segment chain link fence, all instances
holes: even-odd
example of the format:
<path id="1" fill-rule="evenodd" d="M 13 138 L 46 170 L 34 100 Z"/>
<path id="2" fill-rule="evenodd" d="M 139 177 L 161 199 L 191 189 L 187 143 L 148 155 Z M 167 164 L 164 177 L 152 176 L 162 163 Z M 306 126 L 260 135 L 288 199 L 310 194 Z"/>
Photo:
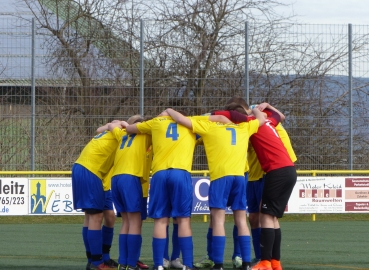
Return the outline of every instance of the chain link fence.
<path id="1" fill-rule="evenodd" d="M 299 170 L 329 170 L 368 169 L 367 160 L 369 148 L 368 125 L 369 61 L 368 26 L 277 24 L 255 24 L 233 25 L 228 32 L 216 33 L 202 34 L 196 29 L 170 21 L 134 21 L 130 24 L 116 24 L 111 30 L 100 26 L 97 21 L 75 21 L 67 27 L 63 23 L 67 18 L 60 15 L 61 19 L 48 17 L 34 19 L 34 14 L 0 14 L 0 170 L 69 170 L 85 145 L 95 133 L 96 128 L 114 119 L 126 119 L 132 115 L 140 113 L 147 117 L 154 117 L 169 106 L 191 115 L 202 114 L 222 107 L 231 96 L 243 96 L 251 104 L 268 102 L 285 114 L 286 120 L 283 125 L 288 132 L 298 158 L 296 165 Z M 203 147 L 198 147 L 195 152 L 193 170 L 208 169 Z"/>

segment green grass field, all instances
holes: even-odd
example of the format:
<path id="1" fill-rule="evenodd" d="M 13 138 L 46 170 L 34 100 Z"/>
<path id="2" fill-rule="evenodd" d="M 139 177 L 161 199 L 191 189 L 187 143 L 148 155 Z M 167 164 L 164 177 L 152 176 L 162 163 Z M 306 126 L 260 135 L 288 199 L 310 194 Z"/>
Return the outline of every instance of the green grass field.
<path id="1" fill-rule="evenodd" d="M 317 215 L 315 222 L 311 221 L 311 215 L 287 215 L 281 220 L 282 236 L 282 264 L 284 270 L 315 269 L 323 270 L 342 269 L 353 269 L 358 270 L 369 269 L 368 247 L 369 215 L 353 214 L 343 214 L 341 215 Z M 54 269 L 58 270 L 67 269 L 85 269 L 86 259 L 81 234 L 83 216 L 40 216 L 10 217 L 1 216 L 0 221 L 0 269 Z M 206 254 L 206 241 L 207 223 L 202 222 L 203 216 L 194 216 L 192 225 L 194 238 L 194 253 L 196 261 Z M 153 224 L 150 219 L 143 224 L 143 241 L 141 259 L 152 266 L 151 237 Z M 233 224 L 229 216 L 226 223 L 227 239 L 225 254 L 225 268 L 231 268 L 231 257 L 233 246 L 231 237 Z M 118 252 L 118 237 L 121 220 L 117 220 L 114 241 L 111 251 L 112 258 L 117 260 Z"/>

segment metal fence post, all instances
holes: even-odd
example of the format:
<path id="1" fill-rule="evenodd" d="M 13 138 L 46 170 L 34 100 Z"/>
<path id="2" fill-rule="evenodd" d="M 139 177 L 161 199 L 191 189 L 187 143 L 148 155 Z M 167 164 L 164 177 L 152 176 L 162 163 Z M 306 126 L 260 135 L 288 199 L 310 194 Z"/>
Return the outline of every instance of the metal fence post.
<path id="1" fill-rule="evenodd" d="M 31 118 L 31 166 L 31 170 L 34 171 L 35 169 L 35 20 L 36 19 L 32 18 L 32 35 L 31 48 L 32 52 L 31 65 L 31 111 L 32 109 Z"/>
<path id="2" fill-rule="evenodd" d="M 144 22 L 141 18 L 140 23 L 140 113 L 143 117 L 144 113 Z"/>
<path id="3" fill-rule="evenodd" d="M 349 168 L 347 169 L 352 170 L 353 168 L 353 116 L 352 95 L 352 24 L 348 24 L 348 76 L 348 81 L 349 101 L 349 152 Z"/>
<path id="4" fill-rule="evenodd" d="M 245 25 L 245 82 L 244 80 L 245 88 L 245 96 L 247 104 L 249 104 L 249 46 L 248 27 L 248 22 L 246 22 Z"/>

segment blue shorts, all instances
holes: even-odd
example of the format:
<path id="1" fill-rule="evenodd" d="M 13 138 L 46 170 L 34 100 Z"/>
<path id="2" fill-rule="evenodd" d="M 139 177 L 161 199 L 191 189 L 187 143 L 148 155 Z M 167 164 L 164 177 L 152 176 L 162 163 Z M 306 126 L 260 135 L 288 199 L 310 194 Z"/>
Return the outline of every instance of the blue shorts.
<path id="1" fill-rule="evenodd" d="M 106 191 L 105 192 L 105 199 L 104 210 L 114 210 L 113 204 L 112 191 L 110 190 Z"/>
<path id="2" fill-rule="evenodd" d="M 214 208 L 225 209 L 230 206 L 232 210 L 246 210 L 246 182 L 244 176 L 225 176 L 210 182 L 209 193 L 209 207 Z"/>
<path id="3" fill-rule="evenodd" d="M 147 203 L 148 199 L 147 197 L 143 197 L 142 199 L 141 212 L 141 220 L 146 220 L 148 213 L 148 207 Z"/>
<path id="4" fill-rule="evenodd" d="M 147 219 L 148 211 L 148 207 L 147 203 L 148 199 L 147 197 L 143 197 L 142 201 L 141 210 L 141 220 L 145 220 Z M 121 213 L 117 211 L 117 215 L 115 216 L 120 217 L 121 217 Z"/>
<path id="5" fill-rule="evenodd" d="M 112 177 L 112 187 L 113 199 L 117 212 L 127 212 L 131 213 L 136 212 L 141 212 L 142 204 L 142 199 L 143 195 L 141 183 L 139 177 L 127 174 L 120 174 Z"/>
<path id="6" fill-rule="evenodd" d="M 192 208 L 193 192 L 192 181 L 190 173 L 184 170 L 176 169 L 169 169 L 156 172 L 152 177 L 150 185 L 149 196 L 149 204 L 148 215 L 150 218 L 177 217 L 190 217 Z"/>
<path id="7" fill-rule="evenodd" d="M 258 213 L 260 210 L 260 204 L 262 197 L 263 190 L 265 178 L 265 174 L 263 177 L 258 180 L 254 181 L 249 181 L 248 180 L 246 193 L 247 201 L 248 212 L 251 213 Z"/>
<path id="8" fill-rule="evenodd" d="M 87 169 L 81 165 L 76 163 L 72 168 L 72 186 L 73 202 L 73 206 L 75 210 L 80 209 L 84 210 L 88 209 L 100 211 L 104 211 L 105 201 L 105 194 L 102 183 L 101 179 Z"/>

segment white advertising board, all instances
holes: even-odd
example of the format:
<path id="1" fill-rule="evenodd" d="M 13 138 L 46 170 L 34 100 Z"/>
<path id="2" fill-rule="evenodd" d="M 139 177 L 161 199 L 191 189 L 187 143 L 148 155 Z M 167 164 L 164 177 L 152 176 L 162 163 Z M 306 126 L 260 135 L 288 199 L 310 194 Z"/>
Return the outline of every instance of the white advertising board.
<path id="1" fill-rule="evenodd" d="M 0 178 L 0 215 L 28 215 L 28 203 L 29 193 L 28 178 Z"/>
<path id="2" fill-rule="evenodd" d="M 29 214 L 44 214 L 61 215 L 80 214 L 84 214 L 80 211 L 73 210 L 72 183 L 71 178 L 33 178 L 29 180 Z"/>
<path id="3" fill-rule="evenodd" d="M 353 177 L 298 177 L 297 182 L 291 195 L 286 211 L 286 213 L 350 213 L 354 212 L 361 213 L 369 212 L 369 177 Z"/>
<path id="4" fill-rule="evenodd" d="M 286 209 L 286 214 L 291 213 L 369 213 L 369 177 L 364 177 L 360 176 L 354 177 L 298 177 L 297 182 L 292 193 Z M 83 215 L 83 212 L 74 210 L 73 208 L 72 187 L 71 178 L 0 178 L 0 215 Z M 192 214 L 209 214 L 207 198 L 209 180 L 205 178 L 199 178 L 193 177 L 193 184 L 195 188 L 194 193 L 194 201 Z"/>

